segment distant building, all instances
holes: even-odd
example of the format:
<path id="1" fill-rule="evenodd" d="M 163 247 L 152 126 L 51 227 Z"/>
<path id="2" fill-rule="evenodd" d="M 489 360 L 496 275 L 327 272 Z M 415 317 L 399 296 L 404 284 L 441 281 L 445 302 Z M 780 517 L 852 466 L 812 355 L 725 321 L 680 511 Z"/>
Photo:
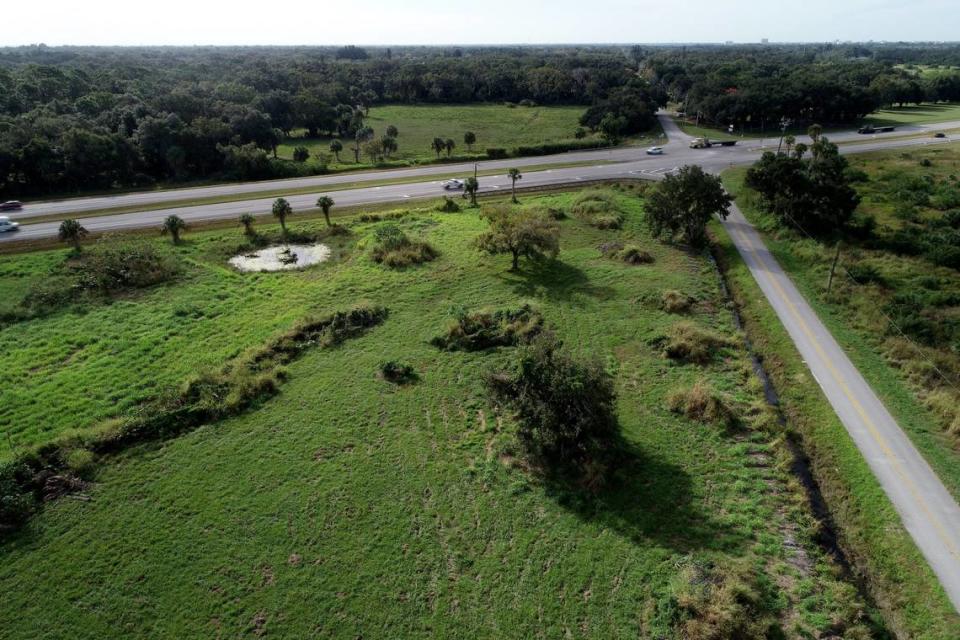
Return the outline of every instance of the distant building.
<path id="1" fill-rule="evenodd" d="M 762 44 L 769 44 L 769 39 L 767 38 L 762 38 L 761 43 Z"/>

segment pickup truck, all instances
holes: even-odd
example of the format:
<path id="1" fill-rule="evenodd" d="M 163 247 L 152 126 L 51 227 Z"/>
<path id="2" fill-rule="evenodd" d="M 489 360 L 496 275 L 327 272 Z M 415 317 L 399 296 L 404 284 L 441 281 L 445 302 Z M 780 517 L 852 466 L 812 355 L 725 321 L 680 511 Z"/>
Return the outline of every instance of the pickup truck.
<path id="1" fill-rule="evenodd" d="M 736 145 L 737 140 L 725 140 L 721 141 L 711 140 L 707 138 L 697 138 L 690 142 L 689 147 L 693 149 L 701 149 L 710 148 L 714 146 L 721 146 L 728 147 Z"/>

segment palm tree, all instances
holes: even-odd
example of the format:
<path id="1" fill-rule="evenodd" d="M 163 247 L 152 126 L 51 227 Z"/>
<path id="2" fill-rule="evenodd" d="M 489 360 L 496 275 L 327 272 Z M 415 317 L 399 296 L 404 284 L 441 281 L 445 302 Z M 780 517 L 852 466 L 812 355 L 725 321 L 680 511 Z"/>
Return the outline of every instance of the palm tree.
<path id="1" fill-rule="evenodd" d="M 476 178 L 471 176 L 466 179 L 464 185 L 464 189 L 465 195 L 469 195 L 471 202 L 471 204 L 475 206 L 477 204 L 476 195 L 479 188 L 479 184 Z"/>
<path id="2" fill-rule="evenodd" d="M 796 137 L 792 135 L 788 135 L 784 138 L 784 142 L 786 146 L 786 151 L 788 156 L 790 155 L 791 149 L 796 141 Z"/>
<path id="3" fill-rule="evenodd" d="M 332 227 L 329 215 L 330 210 L 335 203 L 335 201 L 330 197 L 325 195 L 318 198 L 316 206 L 322 210 L 327 225 Z"/>
<path id="4" fill-rule="evenodd" d="M 508 176 L 512 182 L 512 202 L 516 204 L 518 201 L 516 197 L 516 182 L 523 177 L 519 169 L 515 168 L 510 168 L 508 171 Z"/>
<path id="5" fill-rule="evenodd" d="M 169 215 L 164 221 L 161 228 L 161 233 L 164 235 L 171 235 L 173 244 L 178 244 L 180 241 L 180 233 L 188 228 L 184 220 L 178 216 L 174 215 Z"/>
<path id="6" fill-rule="evenodd" d="M 277 218 L 281 224 L 282 232 L 285 238 L 287 233 L 286 222 L 287 217 L 293 214 L 293 211 L 291 206 L 287 200 L 283 198 L 277 198 L 272 206 L 272 215 Z"/>
<path id="7" fill-rule="evenodd" d="M 449 138 L 444 142 L 444 146 L 447 152 L 448 157 L 450 157 L 453 149 L 457 146 L 454 140 Z"/>
<path id="8" fill-rule="evenodd" d="M 390 154 L 397 151 L 398 145 L 396 138 L 388 135 L 382 138 L 380 142 L 382 148 L 385 156 L 389 158 Z"/>
<path id="9" fill-rule="evenodd" d="M 431 148 L 436 152 L 438 159 L 445 147 L 445 143 L 443 139 L 435 136 L 431 144 Z"/>
<path id="10" fill-rule="evenodd" d="M 398 128 L 394 125 L 388 125 L 385 130 L 385 134 L 387 137 L 394 138 L 398 137 Z"/>
<path id="11" fill-rule="evenodd" d="M 331 152 L 335 153 L 336 160 L 339 164 L 340 160 L 339 153 L 343 150 L 343 146 L 341 142 L 335 139 L 336 140 L 331 141 L 329 148 Z"/>
<path id="12" fill-rule="evenodd" d="M 472 151 L 472 146 L 476 141 L 476 135 L 473 131 L 468 131 L 464 133 L 464 143 L 467 145 L 468 151 Z"/>
<path id="13" fill-rule="evenodd" d="M 818 124 L 812 124 L 808 129 L 808 134 L 814 143 L 818 142 L 823 132 L 822 126 Z"/>
<path id="14" fill-rule="evenodd" d="M 88 233 L 86 229 L 82 226 L 78 220 L 74 219 L 66 219 L 60 224 L 58 236 L 61 241 L 72 243 L 75 251 L 78 255 L 81 251 L 81 241 Z"/>
<path id="15" fill-rule="evenodd" d="M 255 221 L 255 217 L 249 213 L 245 213 L 240 216 L 239 220 L 240 224 L 244 227 L 244 233 L 249 237 L 255 236 L 255 231 L 253 225 Z"/>

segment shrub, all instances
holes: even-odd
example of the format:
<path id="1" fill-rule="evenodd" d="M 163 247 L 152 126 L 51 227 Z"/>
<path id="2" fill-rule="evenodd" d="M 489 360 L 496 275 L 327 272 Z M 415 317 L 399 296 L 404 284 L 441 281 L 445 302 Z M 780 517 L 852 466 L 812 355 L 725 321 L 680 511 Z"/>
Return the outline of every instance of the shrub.
<path id="1" fill-rule="evenodd" d="M 550 143 L 546 143 L 538 145 L 527 145 L 516 147 L 513 151 L 513 155 L 518 157 L 527 156 L 533 156 L 552 155 L 566 152 L 600 148 L 611 146 L 612 142 L 598 138 L 584 139 L 562 142 Z"/>
<path id="2" fill-rule="evenodd" d="M 379 367 L 382 378 L 387 381 L 397 384 L 405 384 L 415 380 L 417 376 L 412 366 L 391 360 L 381 363 Z"/>
<path id="3" fill-rule="evenodd" d="M 487 385 L 493 396 L 515 412 L 519 424 L 518 437 L 528 454 L 541 465 L 548 474 L 573 475 L 595 488 L 610 469 L 619 441 L 619 427 L 615 411 L 616 397 L 612 378 L 597 360 L 579 362 L 563 350 L 561 345 L 552 335 L 544 334 L 519 352 L 510 371 L 491 374 L 487 379 Z"/>
<path id="4" fill-rule="evenodd" d="M 689 640 L 716 640 L 734 638 L 741 640 L 765 640 L 778 637 L 776 611 L 771 609 L 771 604 L 778 601 L 769 581 L 762 580 L 746 562 L 720 567 L 711 563 L 691 562 L 678 573 L 673 583 L 671 596 L 660 605 L 662 618 L 666 619 L 678 638 Z"/>
<path id="5" fill-rule="evenodd" d="M 645 251 L 634 245 L 629 245 L 618 252 L 618 257 L 623 261 L 632 265 L 651 264 L 655 261 L 653 256 L 649 252 Z"/>
<path id="6" fill-rule="evenodd" d="M 478 351 L 503 346 L 512 346 L 528 343 L 543 330 L 543 316 L 528 304 L 514 310 L 481 311 L 474 313 L 469 313 L 464 309 L 457 310 L 455 320 L 448 328 L 445 335 L 434 338 L 431 342 L 434 346 L 446 350 Z"/>
<path id="7" fill-rule="evenodd" d="M 661 296 L 661 307 L 665 312 L 673 314 L 685 313 L 689 310 L 693 302 L 693 298 L 675 290 L 665 290 Z"/>
<path id="8" fill-rule="evenodd" d="M 883 287 L 887 287 L 887 281 L 877 267 L 871 264 L 859 263 L 851 266 L 847 269 L 848 275 L 859 285 L 874 284 Z"/>
<path id="9" fill-rule="evenodd" d="M 27 477 L 31 475 L 30 470 L 21 463 L 13 462 L 0 465 L 0 530 L 16 528 L 28 519 L 35 509 L 35 505 L 32 495 L 24 487 Z"/>
<path id="10" fill-rule="evenodd" d="M 82 478 L 89 477 L 94 469 L 95 463 L 95 456 L 91 451 L 81 448 L 68 449 L 63 455 L 65 468 L 73 474 Z"/>
<path id="11" fill-rule="evenodd" d="M 572 213 L 593 226 L 602 229 L 617 229 L 621 227 L 623 222 L 623 216 L 617 209 L 615 200 L 611 194 L 601 191 L 586 191 L 576 198 L 571 209 Z"/>
<path id="12" fill-rule="evenodd" d="M 665 356 L 671 359 L 700 364 L 705 364 L 711 361 L 720 350 L 731 345 L 731 340 L 713 331 L 701 327 L 691 322 L 677 322 L 669 331 L 664 350 Z"/>
<path id="13" fill-rule="evenodd" d="M 667 406 L 671 412 L 683 415 L 689 419 L 699 422 L 718 425 L 728 429 L 734 427 L 738 423 L 737 413 L 731 399 L 717 392 L 706 381 L 700 380 L 692 388 L 675 390 L 668 395 L 666 399 Z"/>
<path id="14" fill-rule="evenodd" d="M 615 257 L 624 249 L 623 243 L 615 241 L 611 242 L 607 242 L 600 244 L 597 248 L 603 256 L 608 258 Z"/>
<path id="15" fill-rule="evenodd" d="M 115 238 L 105 238 L 99 241 L 95 249 L 87 253 L 73 268 L 77 281 L 77 288 L 95 290 L 106 293 L 152 286 L 172 279 L 180 273 L 180 267 L 173 257 L 158 252 L 153 243 L 140 240 L 119 240 Z"/>
<path id="16" fill-rule="evenodd" d="M 506 159 L 509 155 L 506 149 L 502 148 L 489 148 L 486 150 L 486 154 L 489 159 Z"/>
<path id="17" fill-rule="evenodd" d="M 411 240 L 400 228 L 392 224 L 380 226 L 375 232 L 376 243 L 372 251 L 372 257 L 375 262 L 393 268 L 401 268 L 434 260 L 439 254 L 432 246 L 425 242 Z"/>
<path id="18" fill-rule="evenodd" d="M 444 197 L 444 199 L 436 206 L 436 210 L 440 212 L 449 213 L 453 213 L 460 212 L 461 208 L 459 204 L 450 197 Z"/>

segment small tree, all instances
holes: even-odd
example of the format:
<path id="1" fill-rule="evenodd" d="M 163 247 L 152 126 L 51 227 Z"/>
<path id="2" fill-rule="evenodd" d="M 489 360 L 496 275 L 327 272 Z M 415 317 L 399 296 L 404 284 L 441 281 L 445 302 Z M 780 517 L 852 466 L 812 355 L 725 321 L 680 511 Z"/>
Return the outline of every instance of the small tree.
<path id="1" fill-rule="evenodd" d="M 174 244 L 178 244 L 180 241 L 180 234 L 188 228 L 184 220 L 178 216 L 174 215 L 169 215 L 164 221 L 161 228 L 161 233 L 164 235 L 170 235 Z"/>
<path id="2" fill-rule="evenodd" d="M 464 142 L 468 149 L 468 151 L 472 151 L 472 146 L 476 141 L 476 135 L 473 131 L 468 131 L 464 133 Z"/>
<path id="3" fill-rule="evenodd" d="M 437 155 L 438 160 L 441 154 L 445 148 L 445 141 L 441 138 L 435 137 L 431 144 L 431 149 L 434 150 Z"/>
<path id="4" fill-rule="evenodd" d="M 540 259 L 548 255 L 553 259 L 559 252 L 559 226 L 550 219 L 531 211 L 513 211 L 510 207 L 496 206 L 485 210 L 481 216 L 490 224 L 490 230 L 479 237 L 477 243 L 479 249 L 492 255 L 510 254 L 512 258 L 511 271 L 519 270 L 519 258 Z"/>
<path id="5" fill-rule="evenodd" d="M 519 169 L 515 168 L 510 168 L 508 171 L 508 176 L 512 182 L 512 202 L 517 204 L 516 191 L 516 182 L 523 177 Z"/>
<path id="6" fill-rule="evenodd" d="M 789 156 L 791 153 L 791 149 L 796 141 L 796 137 L 792 135 L 788 135 L 784 137 L 784 141 L 786 148 L 786 154 Z"/>
<path id="7" fill-rule="evenodd" d="M 456 147 L 456 142 L 452 139 L 448 138 L 444 143 L 444 146 L 446 150 L 448 158 L 450 157 L 454 148 Z"/>
<path id="8" fill-rule="evenodd" d="M 699 166 L 689 165 L 681 168 L 677 174 L 667 176 L 658 186 L 648 198 L 646 210 L 649 224 L 654 236 L 668 235 L 670 239 L 677 235 L 682 235 L 691 246 L 700 247 L 706 243 L 706 225 L 715 213 L 725 220 L 732 200 L 731 196 L 725 192 L 719 177 L 705 173 Z"/>
<path id="9" fill-rule="evenodd" d="M 307 147 L 301 146 L 297 146 L 293 152 L 293 157 L 294 161 L 299 162 L 305 162 L 310 158 L 310 153 Z"/>
<path id="10" fill-rule="evenodd" d="M 316 206 L 322 210 L 327 226 L 332 226 L 330 220 L 329 213 L 331 208 L 334 206 L 335 202 L 331 197 L 325 195 L 318 198 Z"/>
<path id="11" fill-rule="evenodd" d="M 330 142 L 329 150 L 335 154 L 336 160 L 339 164 L 340 160 L 339 154 L 343 149 L 343 145 L 340 141 L 336 139 Z"/>
<path id="12" fill-rule="evenodd" d="M 240 216 L 239 220 L 240 224 L 244 227 L 244 232 L 246 236 L 251 237 L 255 235 L 255 231 L 254 227 L 255 217 L 249 213 L 245 213 Z"/>
<path id="13" fill-rule="evenodd" d="M 82 249 L 81 243 L 82 239 L 88 235 L 88 232 L 77 219 L 66 219 L 60 224 L 58 235 L 60 241 L 72 244 L 76 253 L 80 253 Z"/>
<path id="14" fill-rule="evenodd" d="M 578 140 L 584 139 L 588 133 L 586 129 L 582 127 L 578 127 L 574 133 L 574 137 Z"/>
<path id="15" fill-rule="evenodd" d="M 287 217 L 293 214 L 293 209 L 287 200 L 283 198 L 277 198 L 272 205 L 272 215 L 280 221 L 283 235 L 286 236 L 287 232 L 286 225 L 286 221 Z"/>
<path id="16" fill-rule="evenodd" d="M 385 135 L 390 138 L 398 138 L 398 130 L 396 126 L 392 125 L 388 125 L 385 131 Z"/>
<path id="17" fill-rule="evenodd" d="M 398 148 L 396 137 L 387 135 L 380 140 L 380 144 L 382 149 L 385 156 L 389 158 L 391 154 L 396 152 Z"/>
<path id="18" fill-rule="evenodd" d="M 357 129 L 354 137 L 355 139 L 354 151 L 355 155 L 355 162 L 359 163 L 360 161 L 361 145 L 372 138 L 374 134 L 372 127 L 362 127 Z"/>
<path id="19" fill-rule="evenodd" d="M 464 195 L 469 197 L 472 205 L 476 207 L 477 201 L 476 197 L 479 187 L 479 183 L 477 179 L 471 176 L 466 179 L 464 185 Z"/>
<path id="20" fill-rule="evenodd" d="M 494 396 L 515 412 L 518 424 L 518 437 L 529 455 L 536 460 L 548 475 L 572 477 L 593 490 L 602 486 L 618 457 L 620 450 L 619 425 L 616 414 L 616 393 L 612 378 L 599 360 L 579 361 L 573 358 L 550 333 L 539 335 L 529 346 L 518 351 L 512 370 L 487 376 L 487 385 Z"/>

